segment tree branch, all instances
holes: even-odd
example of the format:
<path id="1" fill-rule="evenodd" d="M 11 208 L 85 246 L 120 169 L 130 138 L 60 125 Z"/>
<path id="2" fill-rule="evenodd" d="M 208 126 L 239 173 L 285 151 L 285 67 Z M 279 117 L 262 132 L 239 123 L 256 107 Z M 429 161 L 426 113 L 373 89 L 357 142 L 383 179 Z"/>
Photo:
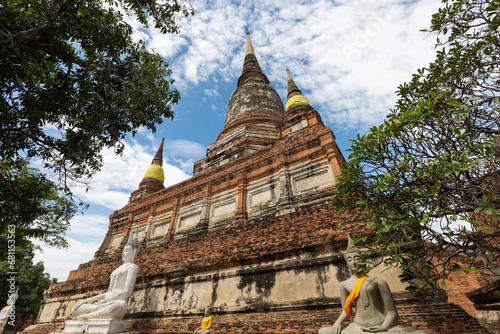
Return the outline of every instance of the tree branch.
<path id="1" fill-rule="evenodd" d="M 16 42 L 20 45 L 24 45 L 28 47 L 33 49 L 42 51 L 48 54 L 56 57 L 69 63 L 75 63 L 82 67 L 86 68 L 86 63 L 81 59 L 58 48 L 57 48 L 50 44 L 38 41 L 26 36 L 36 32 L 27 33 L 34 29 L 23 32 L 11 32 Z M 47 28 L 46 32 L 49 31 Z"/>

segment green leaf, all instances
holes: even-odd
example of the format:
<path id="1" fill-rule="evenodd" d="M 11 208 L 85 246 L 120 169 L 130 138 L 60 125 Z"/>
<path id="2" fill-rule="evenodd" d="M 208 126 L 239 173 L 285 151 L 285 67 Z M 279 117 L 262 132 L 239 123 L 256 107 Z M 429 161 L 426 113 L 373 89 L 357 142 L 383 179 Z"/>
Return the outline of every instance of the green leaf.
<path id="1" fill-rule="evenodd" d="M 462 105 L 460 101 L 459 100 L 455 98 L 451 98 L 448 102 L 448 103 L 450 106 L 459 107 Z"/>
<path id="2" fill-rule="evenodd" d="M 483 232 L 489 234 L 491 233 L 491 231 L 488 227 L 484 226 L 479 226 L 478 228 Z"/>
<path id="3" fill-rule="evenodd" d="M 460 163 L 461 165 L 465 165 L 466 163 L 467 151 L 464 151 L 460 156 Z"/>
<path id="4" fill-rule="evenodd" d="M 491 199 L 489 196 L 483 195 L 481 199 L 481 202 L 486 206 L 488 205 Z"/>

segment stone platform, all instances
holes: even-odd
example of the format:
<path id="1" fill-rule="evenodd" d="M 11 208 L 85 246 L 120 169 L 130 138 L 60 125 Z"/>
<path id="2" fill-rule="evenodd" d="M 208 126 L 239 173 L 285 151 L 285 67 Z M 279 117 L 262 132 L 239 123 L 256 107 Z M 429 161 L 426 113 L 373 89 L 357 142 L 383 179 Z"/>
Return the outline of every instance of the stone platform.
<path id="1" fill-rule="evenodd" d="M 127 334 L 126 330 L 127 324 L 127 320 L 100 319 L 91 319 L 87 320 L 67 320 L 64 325 L 64 329 L 61 331 L 57 331 L 49 334 L 79 334 L 83 333 L 90 334 Z"/>

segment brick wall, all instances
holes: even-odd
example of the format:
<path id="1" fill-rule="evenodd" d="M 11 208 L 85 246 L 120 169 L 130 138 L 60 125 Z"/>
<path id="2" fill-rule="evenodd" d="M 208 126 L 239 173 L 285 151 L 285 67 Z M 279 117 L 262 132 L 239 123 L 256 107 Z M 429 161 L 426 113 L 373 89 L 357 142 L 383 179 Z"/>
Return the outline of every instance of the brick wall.
<path id="1" fill-rule="evenodd" d="M 323 309 L 294 310 L 290 311 L 266 311 L 254 313 L 213 314 L 213 325 L 211 333 L 282 334 L 286 333 L 303 334 L 316 334 L 321 327 L 331 326 L 340 313 L 340 308 L 327 308 Z M 475 320 L 459 307 L 453 304 L 447 304 L 440 302 L 423 302 L 417 303 L 413 302 L 411 305 L 403 303 L 397 305 L 400 316 L 400 324 L 409 329 L 418 329 L 430 334 L 438 333 L 445 334 L 486 333 Z M 129 319 L 129 325 L 127 330 L 133 333 L 164 334 L 170 333 L 183 334 L 193 333 L 201 324 L 202 316 L 181 316 L 172 318 L 140 319 Z"/>
<path id="2" fill-rule="evenodd" d="M 335 226 L 337 219 L 333 213 L 333 205 L 329 202 L 302 209 L 295 213 L 276 217 L 270 217 L 212 232 L 195 235 L 189 238 L 171 241 L 155 247 L 141 249 L 136 262 L 140 266 L 137 283 L 146 283 L 156 279 L 181 277 L 196 273 L 255 263 L 263 263 L 304 253 L 318 254 L 343 251 L 346 246 L 345 233 L 339 233 Z M 52 297 L 97 290 L 107 289 L 111 272 L 122 263 L 120 257 L 116 256 L 83 264 L 73 275 L 74 279 L 53 285 Z M 475 311 L 472 302 L 466 298 L 465 293 L 480 287 L 483 279 L 479 273 L 454 273 L 445 288 L 448 294 L 450 302 L 461 306 L 472 316 Z"/>
<path id="3" fill-rule="evenodd" d="M 474 273 L 456 272 L 450 275 L 447 281 L 445 289 L 448 295 L 448 300 L 451 302 L 461 306 L 462 308 L 472 316 L 475 314 L 476 310 L 472 301 L 467 298 L 466 293 L 480 288 L 488 283 L 489 279 L 484 275 L 479 272 Z"/>
<path id="4" fill-rule="evenodd" d="M 188 238 L 170 241 L 154 247 L 141 249 L 135 262 L 139 265 L 138 283 L 145 283 L 158 278 L 172 278 L 207 271 L 254 263 L 261 263 L 293 256 L 306 252 L 317 254 L 341 251 L 346 248 L 346 233 L 339 233 L 336 227 L 337 218 L 333 214 L 333 205 L 329 202 L 302 209 L 295 213 L 276 217 L 271 217 L 241 224 L 236 223 L 231 227 L 212 232 L 193 235 Z M 62 296 L 76 293 L 69 288 L 74 288 L 80 292 L 106 289 L 111 272 L 121 264 L 120 256 L 114 256 L 80 265 L 77 271 L 72 272 L 70 280 L 53 285 L 51 297 Z"/>

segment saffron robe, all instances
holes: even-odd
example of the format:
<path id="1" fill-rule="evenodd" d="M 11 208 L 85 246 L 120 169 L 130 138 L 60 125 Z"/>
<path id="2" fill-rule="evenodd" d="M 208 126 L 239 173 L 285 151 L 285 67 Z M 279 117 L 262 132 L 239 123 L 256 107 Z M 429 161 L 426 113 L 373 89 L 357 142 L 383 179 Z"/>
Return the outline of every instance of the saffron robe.
<path id="1" fill-rule="evenodd" d="M 349 295 L 347 299 L 345 304 L 344 309 L 349 318 L 352 314 L 352 307 L 351 305 L 354 300 L 355 303 L 358 297 L 359 297 L 359 293 L 362 285 L 364 281 L 369 277 L 365 274 L 359 278 L 350 294 Z"/>

